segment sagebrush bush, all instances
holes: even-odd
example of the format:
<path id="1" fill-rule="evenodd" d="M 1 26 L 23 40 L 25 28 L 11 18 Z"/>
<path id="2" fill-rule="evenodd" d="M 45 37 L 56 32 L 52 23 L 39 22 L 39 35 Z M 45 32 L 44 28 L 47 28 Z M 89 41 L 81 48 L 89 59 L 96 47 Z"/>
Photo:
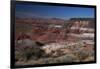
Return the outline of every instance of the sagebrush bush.
<path id="1" fill-rule="evenodd" d="M 42 49 L 41 51 L 41 49 L 37 47 L 35 48 L 36 47 L 32 47 L 30 48 L 26 48 L 23 50 L 22 50 L 18 53 L 16 53 L 16 60 L 18 60 L 22 58 L 22 59 L 27 61 L 31 59 L 36 59 L 42 57 L 43 51 Z"/>
<path id="2" fill-rule="evenodd" d="M 74 62 L 78 60 L 77 57 L 72 54 L 68 54 L 61 56 L 53 58 L 54 57 L 44 58 L 42 60 L 45 64 L 56 63 L 67 63 Z"/>

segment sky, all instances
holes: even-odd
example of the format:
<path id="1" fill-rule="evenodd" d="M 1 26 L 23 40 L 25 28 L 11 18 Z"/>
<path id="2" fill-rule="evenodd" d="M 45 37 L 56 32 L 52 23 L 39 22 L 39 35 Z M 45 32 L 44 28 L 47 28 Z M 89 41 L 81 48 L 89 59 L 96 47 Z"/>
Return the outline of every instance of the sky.
<path id="1" fill-rule="evenodd" d="M 30 18 L 34 17 L 38 17 L 51 18 L 56 18 L 67 19 L 76 17 L 79 18 L 79 17 L 82 18 L 94 18 L 94 8 L 79 7 L 75 7 L 61 6 L 52 6 L 48 5 L 44 6 L 46 5 L 42 5 L 36 4 L 38 5 L 34 4 L 28 4 L 30 3 L 24 4 L 20 4 L 22 3 L 18 4 L 17 2 L 15 12 L 16 17 L 26 17 L 26 18 L 30 17 Z"/>

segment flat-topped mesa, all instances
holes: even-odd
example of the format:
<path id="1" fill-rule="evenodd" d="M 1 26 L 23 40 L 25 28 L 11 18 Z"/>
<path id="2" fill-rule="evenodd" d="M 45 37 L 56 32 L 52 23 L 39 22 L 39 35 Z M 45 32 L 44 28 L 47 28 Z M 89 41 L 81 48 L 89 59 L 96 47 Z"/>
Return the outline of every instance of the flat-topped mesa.
<path id="1" fill-rule="evenodd" d="M 70 26 L 68 26 L 70 31 L 68 32 L 73 33 L 78 33 L 76 34 L 85 33 L 85 32 L 92 33 L 90 32 L 94 33 L 94 26 L 95 28 L 94 24 L 95 26 L 95 22 L 94 18 L 73 18 L 69 19 L 67 24 L 65 24 Z"/>
<path id="2" fill-rule="evenodd" d="M 74 24 L 72 25 L 74 25 L 87 28 L 94 28 L 95 22 L 94 18 L 72 18 L 68 21 Z"/>
<path id="3" fill-rule="evenodd" d="M 70 18 L 70 20 L 77 20 L 86 21 L 90 21 L 95 19 L 93 18 Z"/>

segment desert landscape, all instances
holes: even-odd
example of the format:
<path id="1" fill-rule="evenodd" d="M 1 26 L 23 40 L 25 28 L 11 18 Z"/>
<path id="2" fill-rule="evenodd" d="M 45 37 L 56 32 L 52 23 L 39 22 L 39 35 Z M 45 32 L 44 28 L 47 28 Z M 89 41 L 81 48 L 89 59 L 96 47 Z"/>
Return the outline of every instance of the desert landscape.
<path id="1" fill-rule="evenodd" d="M 67 20 L 59 18 L 42 18 L 38 17 L 30 18 L 20 18 L 16 17 L 15 30 L 15 64 L 18 65 L 30 65 L 45 64 L 60 63 L 64 63 L 81 62 L 85 62 L 94 61 L 95 59 L 95 49 L 94 51 L 95 44 L 94 40 L 95 36 L 95 22 L 94 18 L 71 18 Z"/>
<path id="2" fill-rule="evenodd" d="M 95 14 L 95 9 L 91 7 L 92 8 L 88 7 L 65 6 L 47 5 L 36 4 L 24 3 L 16 3 L 15 7 L 15 33 L 14 31 L 15 37 L 14 45 L 15 51 L 14 50 L 15 56 L 15 66 L 32 65 L 40 65 L 53 64 L 57 64 L 68 63 L 66 64 L 75 63 L 90 62 L 95 61 Z"/>

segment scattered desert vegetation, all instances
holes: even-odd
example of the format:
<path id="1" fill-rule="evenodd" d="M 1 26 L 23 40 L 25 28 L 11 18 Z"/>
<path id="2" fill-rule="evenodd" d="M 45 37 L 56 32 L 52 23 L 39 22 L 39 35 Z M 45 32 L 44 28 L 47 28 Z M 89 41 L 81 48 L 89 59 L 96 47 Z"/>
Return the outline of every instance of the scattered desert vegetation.
<path id="1" fill-rule="evenodd" d="M 23 19 L 16 19 L 16 25 L 15 42 L 15 64 L 18 65 L 27 65 L 44 64 L 60 63 L 64 63 L 81 62 L 94 61 L 95 57 L 94 59 L 95 52 L 94 49 L 94 21 L 91 19 L 71 19 L 67 21 L 66 20 L 54 18 L 55 19 L 40 19 L 36 18 L 34 19 L 29 19 L 31 20 Z"/>

